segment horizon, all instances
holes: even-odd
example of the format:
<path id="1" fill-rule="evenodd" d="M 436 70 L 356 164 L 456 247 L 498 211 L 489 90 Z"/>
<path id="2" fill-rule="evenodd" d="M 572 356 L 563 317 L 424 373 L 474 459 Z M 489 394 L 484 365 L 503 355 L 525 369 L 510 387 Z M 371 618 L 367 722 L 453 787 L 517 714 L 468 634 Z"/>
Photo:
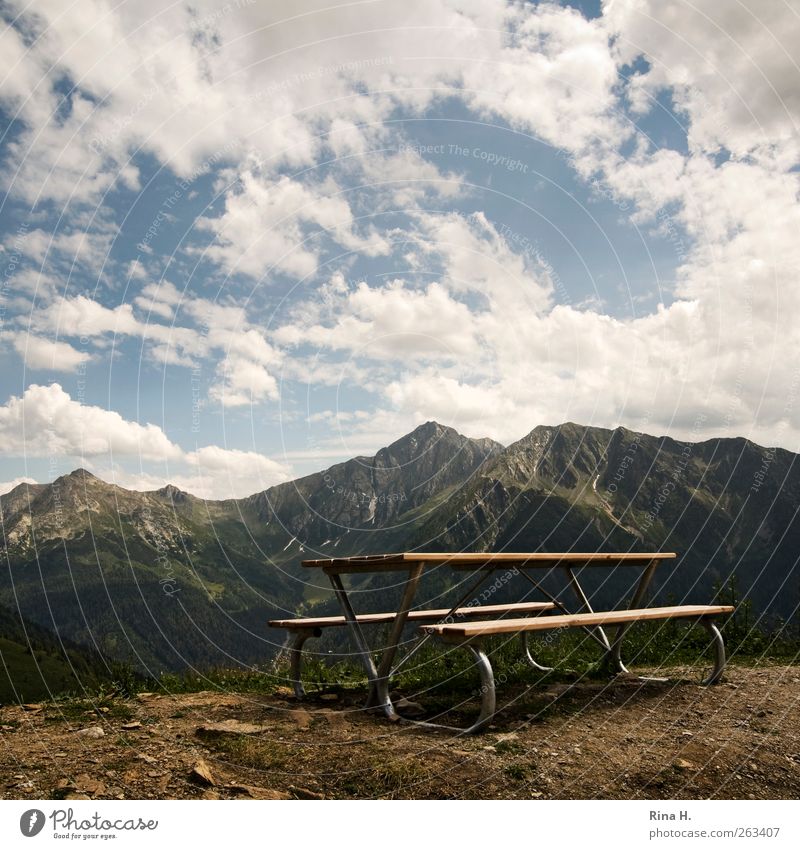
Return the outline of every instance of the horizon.
<path id="1" fill-rule="evenodd" d="M 83 466 L 79 466 L 48 481 L 36 481 L 32 479 L 23 479 L 15 482 L 7 489 L 0 488 L 0 496 L 8 494 L 18 487 L 29 485 L 46 486 L 81 472 L 86 473 L 107 485 L 116 486 L 127 491 L 143 493 L 156 493 L 168 488 L 172 488 L 199 500 L 210 502 L 230 500 L 242 500 L 259 494 L 275 486 L 292 483 L 317 474 L 321 474 L 336 466 L 355 460 L 374 459 L 378 452 L 388 449 L 430 424 L 453 431 L 458 435 L 472 441 L 481 441 L 490 437 L 469 437 L 451 426 L 432 420 L 420 424 L 391 442 L 374 450 L 374 454 L 358 454 L 336 460 L 331 466 L 322 467 L 266 488 L 227 498 L 208 498 L 176 485 L 165 478 L 165 484 L 155 488 L 139 488 L 123 485 L 114 480 L 109 480 Z M 505 445 L 494 440 L 505 451 L 524 439 L 539 428 L 556 430 L 568 425 L 584 429 L 603 430 L 612 433 L 621 430 L 659 440 L 673 438 L 660 434 L 653 434 L 642 431 L 636 431 L 621 425 L 611 428 L 605 428 L 568 421 L 553 425 L 536 425 L 524 435 Z M 762 451 L 771 452 L 781 450 L 797 454 L 779 446 L 768 446 L 760 445 L 742 436 L 710 437 L 689 444 L 696 445 L 711 441 L 731 441 L 744 440 Z"/>

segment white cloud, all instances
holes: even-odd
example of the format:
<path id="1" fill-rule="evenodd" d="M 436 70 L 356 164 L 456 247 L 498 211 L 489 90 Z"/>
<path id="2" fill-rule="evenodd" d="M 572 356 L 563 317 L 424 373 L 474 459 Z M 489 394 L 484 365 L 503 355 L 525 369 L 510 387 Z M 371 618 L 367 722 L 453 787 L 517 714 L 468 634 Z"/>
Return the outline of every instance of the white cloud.
<path id="1" fill-rule="evenodd" d="M 751 153 L 772 160 L 778 148 L 796 161 L 800 148 L 797 141 L 800 127 L 800 88 L 798 84 L 800 61 L 800 17 L 792 4 L 779 0 L 760 0 L 756 3 L 719 3 L 712 0 L 695 0 L 691 3 L 667 3 L 656 0 L 605 0 L 604 5 L 605 26 L 619 36 L 616 43 L 620 61 L 630 61 L 642 53 L 650 62 L 651 68 L 633 80 L 640 106 L 663 89 L 670 89 L 677 104 L 688 116 L 690 147 L 696 151 L 712 151 L 723 147 L 740 157 Z"/>
<path id="2" fill-rule="evenodd" d="M 5 31 L 8 59 L 4 101 L 28 128 L 11 146 L 10 175 L 16 192 L 27 198 L 96 201 L 118 181 L 136 189 L 139 176 L 129 157 L 140 148 L 188 179 L 210 159 L 240 166 L 255 152 L 274 174 L 288 164 L 295 168 L 313 165 L 327 149 L 338 156 L 364 153 L 379 132 L 374 129 L 399 107 L 415 115 L 449 94 L 461 97 L 473 108 L 534 132 L 554 144 L 578 151 L 598 139 L 617 139 L 621 131 L 613 115 L 615 68 L 603 26 L 566 7 L 514 5 L 498 0 L 419 0 L 325 7 L 315 2 L 217 5 L 216 0 L 198 0 L 190 9 L 144 0 L 134 13 L 126 7 L 109 8 L 96 0 L 78 0 L 67 17 L 57 2 L 37 3 L 35 26 L 42 36 L 27 46 L 14 28 Z M 55 83 L 66 78 L 76 85 L 67 111 Z M 22 3 L 10 5 L 13 13 L 26 12 Z"/>
<path id="3" fill-rule="evenodd" d="M 68 343 L 61 341 L 47 339 L 30 334 L 17 333 L 12 335 L 14 346 L 23 359 L 26 367 L 35 370 L 51 370 L 65 372 L 74 372 L 91 358 L 87 352 L 78 350 Z"/>
<path id="4" fill-rule="evenodd" d="M 73 400 L 56 382 L 48 386 L 30 385 L 20 397 L 13 396 L 0 409 L 0 450 L 7 456 L 35 456 L 66 455 L 76 457 L 107 455 L 137 456 L 149 461 L 167 461 L 182 458 L 182 450 L 169 440 L 159 426 L 127 421 L 115 411 L 83 405 Z"/>
<path id="5" fill-rule="evenodd" d="M 345 198 L 327 193 L 333 186 L 324 186 L 315 192 L 296 181 L 283 176 L 273 182 L 251 171 L 241 174 L 239 184 L 226 195 L 224 214 L 215 218 L 203 218 L 198 223 L 199 228 L 214 231 L 217 241 L 204 251 L 204 255 L 224 266 L 228 273 L 243 273 L 259 278 L 269 270 L 281 271 L 298 278 L 307 277 L 316 271 L 319 259 L 318 252 L 303 225 L 315 225 L 346 248 L 371 256 L 388 253 L 389 248 L 386 242 L 374 232 L 362 237 L 357 234 L 352 212 Z"/>
<path id="6" fill-rule="evenodd" d="M 78 337 L 100 345 L 109 337 L 129 336 L 143 339 L 151 358 L 162 365 L 192 367 L 201 359 L 216 359 L 215 368 L 220 380 L 210 388 L 209 397 L 227 406 L 239 406 L 277 397 L 277 382 L 274 375 L 282 360 L 282 354 L 267 342 L 262 331 L 251 326 L 243 307 L 210 301 L 187 293 L 182 296 L 173 285 L 165 282 L 160 285 L 147 284 L 133 302 L 146 315 L 147 321 L 137 318 L 132 305 L 123 303 L 111 309 L 88 297 L 63 298 L 32 314 L 31 323 L 38 332 L 49 332 L 72 338 Z M 171 314 L 174 322 L 169 326 L 151 319 L 155 316 L 166 318 Z M 64 363 L 72 366 L 75 356 L 65 356 Z M 187 324 L 178 324 L 179 319 L 188 320 Z"/>
<path id="7" fill-rule="evenodd" d="M 55 456 L 90 468 L 117 469 L 113 477 L 128 486 L 147 489 L 172 483 L 197 495 L 208 498 L 242 497 L 289 478 L 289 467 L 256 452 L 210 446 L 187 451 L 171 441 L 159 426 L 149 423 L 143 425 L 125 419 L 116 412 L 78 403 L 57 383 L 48 386 L 30 385 L 21 397 L 12 397 L 0 409 L 0 450 L 4 456 L 29 457 Z M 146 466 L 166 469 L 161 475 L 152 472 L 128 473 L 115 464 L 133 459 Z"/>
<path id="8" fill-rule="evenodd" d="M 451 360 L 475 351 L 475 319 L 467 306 L 454 299 L 440 283 L 434 283 L 423 289 L 413 289 L 400 280 L 375 288 L 361 282 L 340 299 L 335 308 L 335 320 L 326 326 L 322 324 L 305 325 L 300 323 L 283 326 L 275 331 L 275 339 L 286 344 L 298 344 L 350 351 L 356 356 L 371 359 L 395 358 L 399 361 L 439 359 Z"/>
<path id="9" fill-rule="evenodd" d="M 18 477 L 10 481 L 0 482 L 0 495 L 3 495 L 9 492 L 21 484 L 25 483 L 30 484 L 36 484 L 37 482 L 33 478 L 22 476 L 24 477 Z"/>
<path id="10" fill-rule="evenodd" d="M 237 182 L 220 183 L 223 212 L 200 225 L 215 238 L 205 254 L 223 269 L 270 281 L 270 268 L 298 278 L 314 274 L 324 254 L 322 232 L 344 249 L 372 257 L 388 255 L 392 234 L 378 231 L 373 214 L 436 196 L 445 213 L 416 210 L 404 233 L 411 272 L 409 281 L 350 285 L 299 291 L 294 318 L 273 336 L 252 325 L 244 310 L 150 284 L 130 303 L 108 308 L 80 295 L 33 312 L 35 333 L 138 336 L 163 361 L 187 365 L 198 357 L 216 356 L 218 377 L 210 396 L 235 406 L 277 398 L 277 373 L 322 384 L 357 376 L 360 386 L 383 394 L 372 427 L 406 424 L 416 417 L 461 418 L 506 439 L 533 423 L 570 418 L 602 424 L 646 420 L 650 428 L 690 436 L 695 411 L 707 410 L 709 427 L 800 447 L 795 366 L 798 249 L 799 16 L 787 2 L 662 4 L 651 0 L 606 1 L 603 18 L 589 21 L 569 7 L 460 0 L 345 5 L 297 4 L 193 4 L 194 11 L 150 2 L 113 8 L 82 0 L 63 16 L 58 2 L 37 3 L 41 38 L 26 48 L 14 29 L 4 31 L 4 104 L 18 110 L 24 130 L 10 146 L 6 177 L 25 199 L 97 201 L 118 177 L 133 187 L 138 177 L 128 158 L 138 147 L 188 178 L 210 158 Z M 446 209 L 459 190 L 458 178 L 404 149 L 388 118 L 434 114 L 445 97 L 455 97 L 486 121 L 499 121 L 565 149 L 580 175 L 601 177 L 614 195 L 635 205 L 634 222 L 681 240 L 672 305 L 642 318 L 624 321 L 590 310 L 555 305 L 555 282 L 545 262 L 514 247 L 480 211 L 466 217 Z M 626 96 L 640 115 L 661 91 L 669 92 L 688 128 L 688 152 L 655 149 L 626 122 Z M 64 255 L 95 261 L 107 242 L 68 233 L 58 247 Z M 278 346 L 302 343 L 353 357 L 349 364 L 296 357 L 287 361 Z M 617 72 L 643 52 L 651 67 L 626 84 Z M 53 290 L 58 280 L 20 275 L 26 291 Z M 66 79 L 78 87 L 66 109 L 55 83 Z M 38 231 L 29 242 L 31 255 L 42 258 L 48 239 Z M 724 149 L 733 155 L 722 164 L 712 154 Z M 361 179 L 369 188 L 341 194 Z"/>

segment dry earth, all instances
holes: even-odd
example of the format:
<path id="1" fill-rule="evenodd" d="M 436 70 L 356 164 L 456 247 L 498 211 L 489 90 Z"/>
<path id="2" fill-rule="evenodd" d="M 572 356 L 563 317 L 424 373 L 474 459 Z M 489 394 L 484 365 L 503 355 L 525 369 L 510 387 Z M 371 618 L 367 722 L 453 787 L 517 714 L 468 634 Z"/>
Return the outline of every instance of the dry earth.
<path id="1" fill-rule="evenodd" d="M 299 703 L 285 690 L 270 695 L 212 692 L 169 695 L 142 694 L 132 699 L 0 707 L 0 797 L 5 798 L 534 798 L 799 798 L 800 786 L 800 667 L 773 666 L 766 668 L 731 667 L 723 684 L 704 689 L 689 681 L 644 684 L 632 678 L 499 692 L 507 704 L 487 733 L 470 738 L 390 723 L 361 709 L 363 692 L 331 692 Z"/>

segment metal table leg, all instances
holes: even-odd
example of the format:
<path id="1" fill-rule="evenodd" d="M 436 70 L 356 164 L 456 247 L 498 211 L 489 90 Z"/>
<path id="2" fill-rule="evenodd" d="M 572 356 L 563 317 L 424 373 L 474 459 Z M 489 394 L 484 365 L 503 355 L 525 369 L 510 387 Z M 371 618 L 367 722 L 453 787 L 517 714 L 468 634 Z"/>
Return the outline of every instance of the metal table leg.
<path id="1" fill-rule="evenodd" d="M 568 577 L 571 586 L 581 606 L 582 612 L 593 613 L 593 609 L 584 591 L 572 569 L 567 566 L 563 566 L 564 570 Z M 596 633 L 602 646 L 609 652 L 611 646 L 606 633 L 602 626 L 596 626 L 591 630 Z"/>
<path id="2" fill-rule="evenodd" d="M 621 659 L 621 647 L 622 641 L 631 623 L 618 626 L 606 657 L 613 670 L 618 673 L 629 674 Z M 638 583 L 628 609 L 637 609 L 643 601 L 659 562 L 658 560 L 652 560 L 645 569 Z"/>
<path id="3" fill-rule="evenodd" d="M 374 691 L 377 695 L 378 672 L 371 654 L 371 650 L 366 640 L 339 575 L 331 572 L 329 578 L 348 624 L 356 649 L 366 673 L 370 684 L 370 696 Z M 394 720 L 398 719 L 387 693 L 386 698 L 380 705 L 389 719 Z"/>
<path id="4" fill-rule="evenodd" d="M 367 707 L 380 707 L 389 719 L 396 721 L 398 717 L 389 694 L 389 684 L 393 661 L 402 638 L 403 631 L 418 588 L 419 581 L 424 570 L 424 564 L 418 564 L 410 569 L 399 608 L 393 621 L 389 641 L 381 655 L 380 665 L 376 667 L 370 647 L 366 640 L 339 574 L 330 573 L 329 577 L 348 624 L 358 653 L 367 674 L 370 685 Z"/>
<path id="5" fill-rule="evenodd" d="M 389 684 L 393 661 L 400 643 L 405 625 L 416 594 L 420 578 L 424 570 L 424 564 L 420 564 L 410 569 L 399 609 L 393 621 L 389 641 L 384 649 L 378 669 L 374 696 L 377 698 L 378 705 L 391 705 L 389 694 Z"/>

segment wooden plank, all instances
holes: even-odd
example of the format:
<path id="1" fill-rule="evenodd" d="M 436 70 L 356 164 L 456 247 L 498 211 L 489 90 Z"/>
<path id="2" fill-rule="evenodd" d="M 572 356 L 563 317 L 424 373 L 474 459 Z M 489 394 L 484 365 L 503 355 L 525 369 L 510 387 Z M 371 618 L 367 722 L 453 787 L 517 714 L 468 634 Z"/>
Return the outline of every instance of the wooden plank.
<path id="1" fill-rule="evenodd" d="M 505 604 L 478 606 L 460 608 L 452 615 L 470 618 L 485 615 L 499 615 L 506 612 L 539 613 L 554 609 L 555 605 L 550 602 L 530 602 L 528 603 Z M 333 616 L 316 618 L 301 619 L 271 620 L 268 624 L 272 627 L 290 629 L 344 626 L 346 621 L 344 616 Z M 409 612 L 408 621 L 436 621 L 450 614 L 450 608 L 443 609 L 413 610 Z M 396 615 L 393 611 L 358 615 L 358 621 L 363 624 L 378 624 L 392 622 Z"/>
<path id="2" fill-rule="evenodd" d="M 430 565 L 444 564 L 454 568 L 483 568 L 492 569 L 512 566 L 581 565 L 645 565 L 654 560 L 674 559 L 677 555 L 673 552 L 575 552 L 553 553 L 546 552 L 514 553 L 509 552 L 491 553 L 404 552 L 406 553 L 368 555 L 339 558 L 304 560 L 301 565 L 306 568 L 320 568 L 330 572 L 351 573 L 397 571 L 409 568 L 412 564 L 423 563 Z"/>
<path id="3" fill-rule="evenodd" d="M 445 637 L 469 638 L 490 635 L 586 626 L 623 624 L 632 622 L 679 618 L 691 618 L 731 613 L 735 608 L 725 605 L 687 605 L 679 606 L 573 614 L 547 616 L 533 619 L 509 619 L 459 624 L 433 625 L 422 626 L 423 631 Z"/>

